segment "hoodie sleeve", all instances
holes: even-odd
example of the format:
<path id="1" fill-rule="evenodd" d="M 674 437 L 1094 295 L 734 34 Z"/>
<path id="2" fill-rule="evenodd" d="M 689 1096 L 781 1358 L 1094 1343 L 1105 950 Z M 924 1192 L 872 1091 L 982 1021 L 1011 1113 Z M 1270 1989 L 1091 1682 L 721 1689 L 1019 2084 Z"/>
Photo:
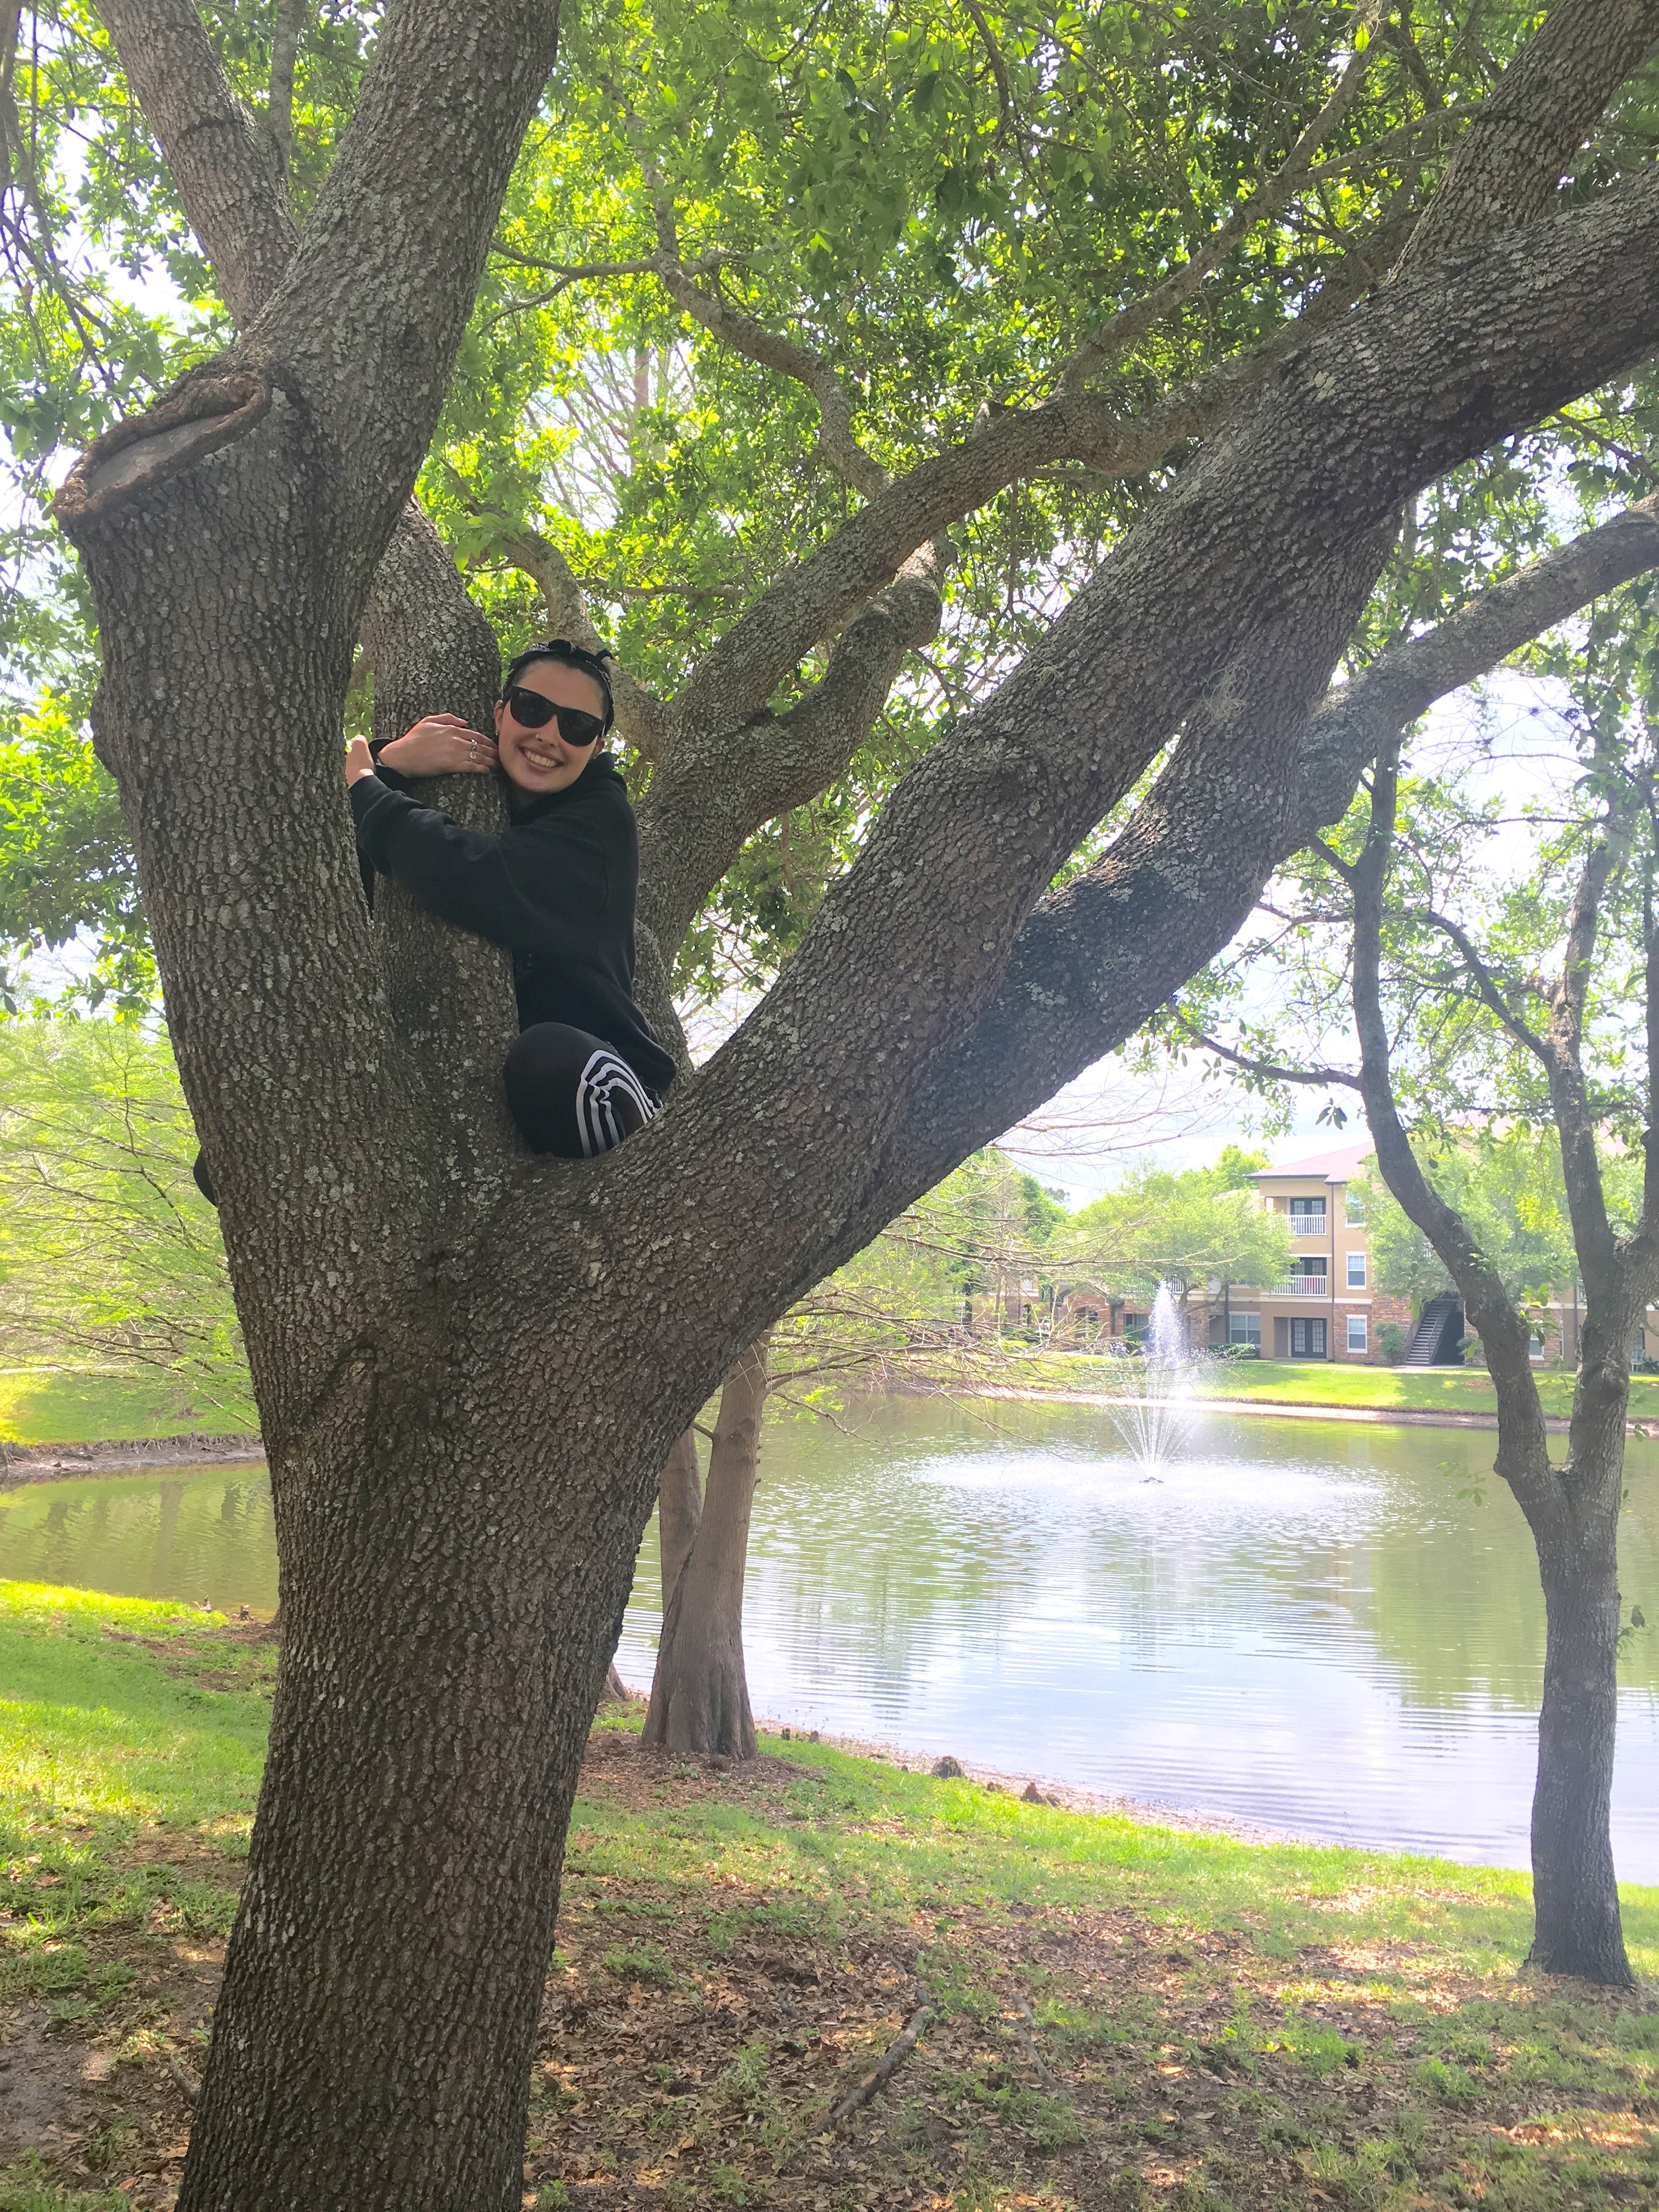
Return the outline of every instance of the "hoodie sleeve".
<path id="1" fill-rule="evenodd" d="M 471 830 L 368 775 L 352 784 L 349 793 L 360 853 L 380 872 L 400 882 L 423 907 L 461 927 L 505 946 L 532 945 L 540 933 L 536 906 L 516 880 L 502 836 Z"/>

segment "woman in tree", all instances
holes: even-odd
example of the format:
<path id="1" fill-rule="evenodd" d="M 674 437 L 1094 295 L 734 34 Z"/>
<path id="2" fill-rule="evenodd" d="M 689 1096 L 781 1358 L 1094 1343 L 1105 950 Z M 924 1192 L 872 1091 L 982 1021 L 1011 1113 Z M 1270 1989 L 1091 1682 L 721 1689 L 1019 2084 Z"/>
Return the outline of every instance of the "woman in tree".
<path id="1" fill-rule="evenodd" d="M 516 1124 L 533 1151 L 588 1158 L 613 1148 L 656 1114 L 675 1065 L 633 999 L 638 837 L 625 783 L 601 743 L 614 718 L 607 658 L 556 638 L 530 647 L 510 664 L 495 711 L 493 738 L 446 714 L 427 717 L 374 751 L 361 738 L 349 747 L 345 768 L 360 853 L 373 869 L 397 879 L 428 909 L 513 951 L 520 1032 L 504 1066 L 507 1097 Z M 500 767 L 512 788 L 513 821 L 498 835 L 467 830 L 399 788 L 405 778 L 454 773 L 487 774 Z"/>

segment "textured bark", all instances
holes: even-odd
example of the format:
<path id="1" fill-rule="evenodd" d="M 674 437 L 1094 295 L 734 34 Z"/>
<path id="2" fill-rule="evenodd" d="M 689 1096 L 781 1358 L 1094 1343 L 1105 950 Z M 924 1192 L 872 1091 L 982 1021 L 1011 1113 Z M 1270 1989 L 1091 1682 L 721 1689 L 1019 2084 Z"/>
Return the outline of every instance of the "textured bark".
<path id="1" fill-rule="evenodd" d="M 477 11 L 393 0 L 350 127 L 305 234 L 234 353 L 84 455 L 58 506 L 92 580 L 105 656 L 100 737 L 122 783 L 184 1080 L 212 1170 L 270 1457 L 286 1626 L 269 1762 L 180 2202 L 183 2208 L 498 2212 L 514 2203 L 529 2063 L 577 1759 L 664 1462 L 711 1389 L 857 1230 L 895 1212 L 919 1104 L 949 1121 L 939 1080 L 985 1025 L 1054 870 L 1183 724 L 1184 741 L 1100 893 L 1093 953 L 1129 1007 L 1206 959 L 1261 883 L 1294 804 L 1300 737 L 1404 496 L 1498 437 L 1630 365 L 1659 339 L 1659 183 L 1651 180 L 1414 276 L 1295 350 L 1099 574 L 1015 678 L 907 777 L 768 1001 L 658 1120 L 611 1157 L 580 1166 L 495 1152 L 479 1057 L 458 1100 L 398 1032 L 362 905 L 339 770 L 342 700 L 368 590 L 432 430 L 507 174 L 552 51 L 553 9 L 520 0 Z M 766 665 L 841 628 L 972 496 L 1065 435 L 1159 457 L 1195 403 L 1127 428 L 1091 395 L 1067 396 L 1042 423 L 994 424 L 894 501 L 893 487 L 777 591 L 733 653 L 709 655 L 680 728 L 738 727 L 767 701 Z M 445 705 L 478 680 L 464 625 L 433 634 Z M 730 822 L 684 841 L 714 856 Z M 390 961 L 400 1009 L 419 988 Z"/>
<path id="2" fill-rule="evenodd" d="M 677 1440 L 664 1466 L 659 1486 L 659 1549 L 662 1601 L 665 1616 L 696 1540 L 702 1514 L 702 1497 L 695 1430 L 688 1427 Z"/>
<path id="3" fill-rule="evenodd" d="M 749 1526 L 757 1476 L 761 1424 L 767 1392 L 769 1340 L 763 1337 L 738 1361 L 722 1389 L 700 1522 L 689 1554 L 667 1596 L 643 1741 L 684 1752 L 750 1759 L 756 1753 L 757 1736 L 747 1686 L 742 1636 L 743 1599 Z"/>
<path id="4" fill-rule="evenodd" d="M 1421 226 L 1402 255 L 1402 265 L 1479 239 L 1498 228 L 1525 223 L 1547 208 L 1593 123 L 1619 86 L 1649 58 L 1659 36 L 1659 0 L 1556 0 L 1523 54 L 1522 65 L 1510 69 L 1476 113 L 1450 162 Z"/>
<path id="5" fill-rule="evenodd" d="M 1620 1612 L 1617 1554 L 1631 1334 L 1659 1284 L 1651 1248 L 1655 1220 L 1650 1192 L 1638 1234 L 1621 1246 L 1609 1232 L 1581 1069 L 1580 1030 L 1601 902 L 1619 862 L 1624 826 L 1615 811 L 1590 852 L 1575 899 L 1566 953 L 1546 1036 L 1517 1021 L 1483 970 L 1494 1010 L 1541 1060 L 1548 1080 L 1587 1305 L 1566 1464 L 1554 1468 L 1529 1355 L 1530 1328 L 1459 1214 L 1430 1186 L 1417 1160 L 1394 1097 L 1380 970 L 1384 888 L 1393 842 L 1397 774 L 1392 753 L 1378 763 L 1368 845 L 1351 876 L 1354 901 L 1353 1003 L 1361 1051 L 1360 1086 L 1380 1171 L 1397 1201 L 1429 1240 L 1459 1288 L 1469 1323 L 1480 1334 L 1498 1399 L 1498 1469 L 1519 1502 L 1533 1533 L 1547 1603 L 1547 1654 L 1531 1831 L 1535 1923 L 1532 1960 L 1549 1971 L 1623 1986 L 1633 1981 L 1623 1942 L 1610 1833 L 1617 1697 L 1615 1669 Z M 1650 947 L 1649 990 L 1659 979 Z"/>

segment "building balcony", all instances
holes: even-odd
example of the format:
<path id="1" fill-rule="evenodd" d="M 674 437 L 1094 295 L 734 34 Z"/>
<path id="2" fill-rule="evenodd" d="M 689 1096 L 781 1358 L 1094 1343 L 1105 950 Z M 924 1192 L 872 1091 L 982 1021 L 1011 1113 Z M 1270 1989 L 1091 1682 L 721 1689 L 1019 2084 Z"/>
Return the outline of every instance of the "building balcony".
<path id="1" fill-rule="evenodd" d="M 1329 1277 L 1322 1274 L 1297 1274 L 1273 1285 L 1271 1296 L 1279 1297 L 1328 1299 L 1329 1296 Z"/>
<path id="2" fill-rule="evenodd" d="M 1328 1234 L 1326 1216 L 1290 1216 L 1287 1222 L 1291 1237 L 1318 1237 L 1323 1238 Z"/>

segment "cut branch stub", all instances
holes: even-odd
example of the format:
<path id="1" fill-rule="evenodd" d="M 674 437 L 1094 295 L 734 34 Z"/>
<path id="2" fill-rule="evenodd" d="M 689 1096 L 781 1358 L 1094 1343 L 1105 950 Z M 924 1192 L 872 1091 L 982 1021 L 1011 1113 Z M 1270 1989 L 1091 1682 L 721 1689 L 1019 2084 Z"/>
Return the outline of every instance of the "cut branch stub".
<path id="1" fill-rule="evenodd" d="M 273 397 L 269 380 L 254 371 L 204 371 L 184 383 L 152 409 L 106 431 L 81 455 L 53 501 L 53 515 L 72 539 L 149 494 L 161 482 L 245 434 L 266 416 Z"/>

